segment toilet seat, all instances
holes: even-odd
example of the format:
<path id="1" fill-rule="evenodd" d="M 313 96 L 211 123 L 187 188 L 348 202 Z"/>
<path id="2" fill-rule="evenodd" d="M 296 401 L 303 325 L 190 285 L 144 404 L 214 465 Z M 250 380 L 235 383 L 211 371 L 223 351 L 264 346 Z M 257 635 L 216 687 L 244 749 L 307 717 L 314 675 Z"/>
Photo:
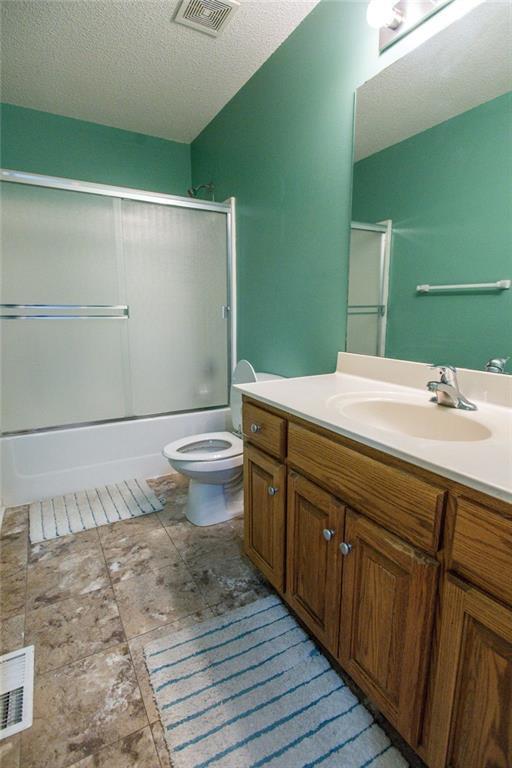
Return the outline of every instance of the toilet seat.
<path id="1" fill-rule="evenodd" d="M 164 447 L 163 454 L 167 459 L 182 462 L 212 462 L 229 459 L 243 454 L 243 441 L 236 434 L 224 431 L 195 434 L 169 443 Z"/>

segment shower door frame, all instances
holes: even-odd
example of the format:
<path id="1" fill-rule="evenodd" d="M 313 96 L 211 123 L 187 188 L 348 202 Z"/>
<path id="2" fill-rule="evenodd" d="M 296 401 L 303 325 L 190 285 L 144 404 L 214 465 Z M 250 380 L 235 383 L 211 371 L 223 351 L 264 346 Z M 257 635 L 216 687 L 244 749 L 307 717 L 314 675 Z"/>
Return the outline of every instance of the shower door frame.
<path id="1" fill-rule="evenodd" d="M 350 230 L 373 232 L 381 234 L 379 274 L 379 304 L 360 307 L 351 306 L 348 301 L 348 297 L 351 253 L 349 249 L 349 271 L 347 275 L 347 320 L 349 314 L 378 314 L 377 356 L 384 357 L 386 344 L 388 311 L 389 307 L 389 289 L 390 273 L 392 226 L 392 220 L 388 219 L 375 224 L 365 222 L 351 221 Z M 348 323 L 345 338 L 345 348 L 347 344 Z M 351 308 L 357 311 L 350 312 Z"/>
<path id="2" fill-rule="evenodd" d="M 167 206 L 222 213 L 226 216 L 227 271 L 226 278 L 226 292 L 228 304 L 219 308 L 228 323 L 227 334 L 227 405 L 197 408 L 186 411 L 171 411 L 73 423 L 0 433 L 0 438 L 19 435 L 26 435 L 120 422 L 135 421 L 194 412 L 219 410 L 229 406 L 232 372 L 236 364 L 237 334 L 236 210 L 236 197 L 230 197 L 224 202 L 214 202 L 167 194 L 65 178 L 32 173 L 10 169 L 0 168 L 0 182 L 6 182 L 104 196 L 120 200 L 124 199 Z M 109 319 L 128 319 L 128 308 L 124 306 L 108 308 L 123 309 L 123 315 L 109 315 Z M 8 305 L 13 309 L 23 308 L 28 305 Z M 39 317 L 33 319 L 62 319 L 55 317 Z M 23 318 L 13 316 L 5 319 L 8 321 Z M 94 319 L 95 315 L 91 315 L 86 319 Z M 72 319 L 71 315 L 64 319 Z"/>

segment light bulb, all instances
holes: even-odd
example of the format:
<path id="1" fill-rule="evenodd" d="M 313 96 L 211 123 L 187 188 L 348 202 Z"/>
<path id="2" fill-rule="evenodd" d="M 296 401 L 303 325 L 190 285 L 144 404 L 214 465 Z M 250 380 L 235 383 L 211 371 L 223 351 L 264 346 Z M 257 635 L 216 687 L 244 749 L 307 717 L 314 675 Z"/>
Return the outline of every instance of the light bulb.
<path id="1" fill-rule="evenodd" d="M 367 10 L 367 21 L 370 26 L 377 29 L 384 27 L 395 29 L 400 25 L 403 19 L 402 14 L 395 7 L 397 0 L 370 0 Z"/>

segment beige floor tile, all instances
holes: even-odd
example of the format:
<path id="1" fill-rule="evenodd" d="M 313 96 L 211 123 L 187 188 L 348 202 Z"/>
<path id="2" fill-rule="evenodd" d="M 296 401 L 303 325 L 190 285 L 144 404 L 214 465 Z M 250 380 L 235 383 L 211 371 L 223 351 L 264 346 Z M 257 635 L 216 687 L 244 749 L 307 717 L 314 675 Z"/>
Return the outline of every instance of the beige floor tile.
<path id="1" fill-rule="evenodd" d="M 113 585 L 123 624 L 128 638 L 131 638 L 205 608 L 205 603 L 189 572 L 180 561 L 172 565 L 154 572 L 150 571 L 143 576 L 125 580 Z"/>
<path id="2" fill-rule="evenodd" d="M 157 514 L 164 526 L 172 528 L 177 523 L 185 521 L 185 511 L 188 495 L 188 482 L 179 485 L 167 498 L 162 501 L 164 504 L 164 509 Z"/>
<path id="3" fill-rule="evenodd" d="M 15 533 L 19 533 L 23 531 L 28 531 L 28 517 L 29 505 L 22 505 L 20 506 L 12 507 L 5 510 L 1 529 L 0 530 L 0 536 L 3 537 L 9 534 Z"/>
<path id="4" fill-rule="evenodd" d="M 212 555 L 195 559 L 187 564 L 207 604 L 212 606 L 224 601 L 231 601 L 235 607 L 244 594 L 252 592 L 259 597 L 268 594 L 268 589 L 262 577 L 245 556 L 236 554 L 227 555 L 222 552 L 217 552 Z"/>
<path id="5" fill-rule="evenodd" d="M 72 768 L 161 768 L 150 726 L 131 734 L 112 745 L 101 750 L 93 755 L 87 757 L 73 764 Z"/>
<path id="6" fill-rule="evenodd" d="M 207 608 L 205 610 L 197 612 L 176 621 L 134 638 L 129 641 L 129 646 L 133 662 L 150 724 L 159 719 L 158 711 L 154 701 L 153 693 L 144 657 L 144 647 L 154 641 L 166 637 L 171 637 L 175 633 L 187 627 L 193 626 L 214 616 L 211 610 Z"/>
<path id="7" fill-rule="evenodd" d="M 65 768 L 136 731 L 146 727 L 148 723 L 128 648 L 123 644 L 111 649 L 37 677 L 34 694 L 34 720 L 32 728 L 22 733 L 21 755 L 23 768 Z"/>
<path id="8" fill-rule="evenodd" d="M 212 526 L 198 527 L 186 521 L 176 522 L 173 526 L 168 528 L 169 534 L 179 553 L 186 563 L 193 563 L 217 557 L 239 559 L 242 555 L 242 540 L 229 521 Z"/>
<path id="9" fill-rule="evenodd" d="M 32 546 L 29 557 L 27 584 L 27 608 L 32 609 L 74 596 L 79 596 L 109 586 L 110 581 L 96 529 L 76 534 L 70 535 Z"/>
<path id="10" fill-rule="evenodd" d="M 25 569 L 21 569 L 14 573 L 5 575 L 0 582 L 0 619 L 11 617 L 24 611 L 25 607 L 26 591 L 26 584 L 27 578 Z"/>
<path id="11" fill-rule="evenodd" d="M 157 753 L 159 757 L 161 768 L 172 768 L 172 763 L 165 738 L 163 727 L 159 719 L 150 725 Z"/>
<path id="12" fill-rule="evenodd" d="M 117 582 L 144 574 L 149 570 L 154 571 L 180 561 L 180 555 L 168 535 L 165 528 L 159 523 L 155 526 L 142 530 L 133 526 L 126 526 L 122 528 L 114 526 L 108 526 L 112 530 L 100 535 L 104 554 L 109 570 L 112 581 Z"/>
<path id="13" fill-rule="evenodd" d="M 171 473 L 160 477 L 148 479 L 147 483 L 163 504 L 169 499 L 175 497 L 180 490 L 186 490 L 188 487 L 188 479 L 182 475 L 177 473 Z"/>
<path id="14" fill-rule="evenodd" d="M 1 768 L 21 768 L 20 746 L 21 742 L 21 737 L 19 733 L 7 738 L 7 739 L 0 741 L 0 764 Z"/>
<path id="15" fill-rule="evenodd" d="M 158 517 L 157 513 L 151 513 L 144 515 L 119 521 L 109 525 L 101 526 L 97 529 L 98 535 L 102 543 L 109 540 L 114 540 L 117 536 L 122 536 L 129 533 L 131 536 L 142 535 L 155 528 L 161 529 L 162 525 Z"/>
<path id="16" fill-rule="evenodd" d="M 24 646 L 24 638 L 25 616 L 24 612 L 0 621 L 0 654 L 8 653 Z"/>
<path id="17" fill-rule="evenodd" d="M 26 568 L 28 556 L 28 536 L 26 530 L 3 534 L 0 540 L 0 578 L 1 578 L 20 569 Z"/>
<path id="18" fill-rule="evenodd" d="M 239 516 L 234 518 L 230 522 L 231 526 L 241 542 L 243 543 L 244 533 L 244 519 L 243 514 Z"/>
<path id="19" fill-rule="evenodd" d="M 244 606 L 275 593 L 269 584 L 262 582 L 259 586 L 244 592 L 231 595 L 219 603 L 211 606 L 212 613 L 217 616 L 221 615 L 228 612 Z"/>
<path id="20" fill-rule="evenodd" d="M 50 605 L 44 605 L 26 613 L 26 644 L 35 644 L 36 673 L 43 673 L 123 642 L 125 637 L 112 589 L 109 587 L 83 596 L 64 599 Z"/>
<path id="21" fill-rule="evenodd" d="M 29 564 L 43 564 L 57 557 L 64 556 L 90 546 L 95 545 L 99 542 L 97 528 L 56 538 L 34 544 L 31 544 L 29 552 Z"/>

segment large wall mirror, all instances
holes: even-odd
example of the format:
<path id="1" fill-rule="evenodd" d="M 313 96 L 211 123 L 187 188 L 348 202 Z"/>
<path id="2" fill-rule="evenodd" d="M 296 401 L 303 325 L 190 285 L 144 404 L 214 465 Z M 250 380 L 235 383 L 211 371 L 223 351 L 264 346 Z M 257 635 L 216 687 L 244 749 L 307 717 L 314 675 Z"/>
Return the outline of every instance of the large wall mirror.
<path id="1" fill-rule="evenodd" d="M 512 82 L 511 7 L 508 2 L 485 2 L 363 85 L 357 90 L 352 222 L 347 328 L 347 351 L 425 362 L 446 362 L 473 369 L 483 369 L 489 358 L 512 356 Z M 512 372 L 512 359 L 505 370 Z"/>

